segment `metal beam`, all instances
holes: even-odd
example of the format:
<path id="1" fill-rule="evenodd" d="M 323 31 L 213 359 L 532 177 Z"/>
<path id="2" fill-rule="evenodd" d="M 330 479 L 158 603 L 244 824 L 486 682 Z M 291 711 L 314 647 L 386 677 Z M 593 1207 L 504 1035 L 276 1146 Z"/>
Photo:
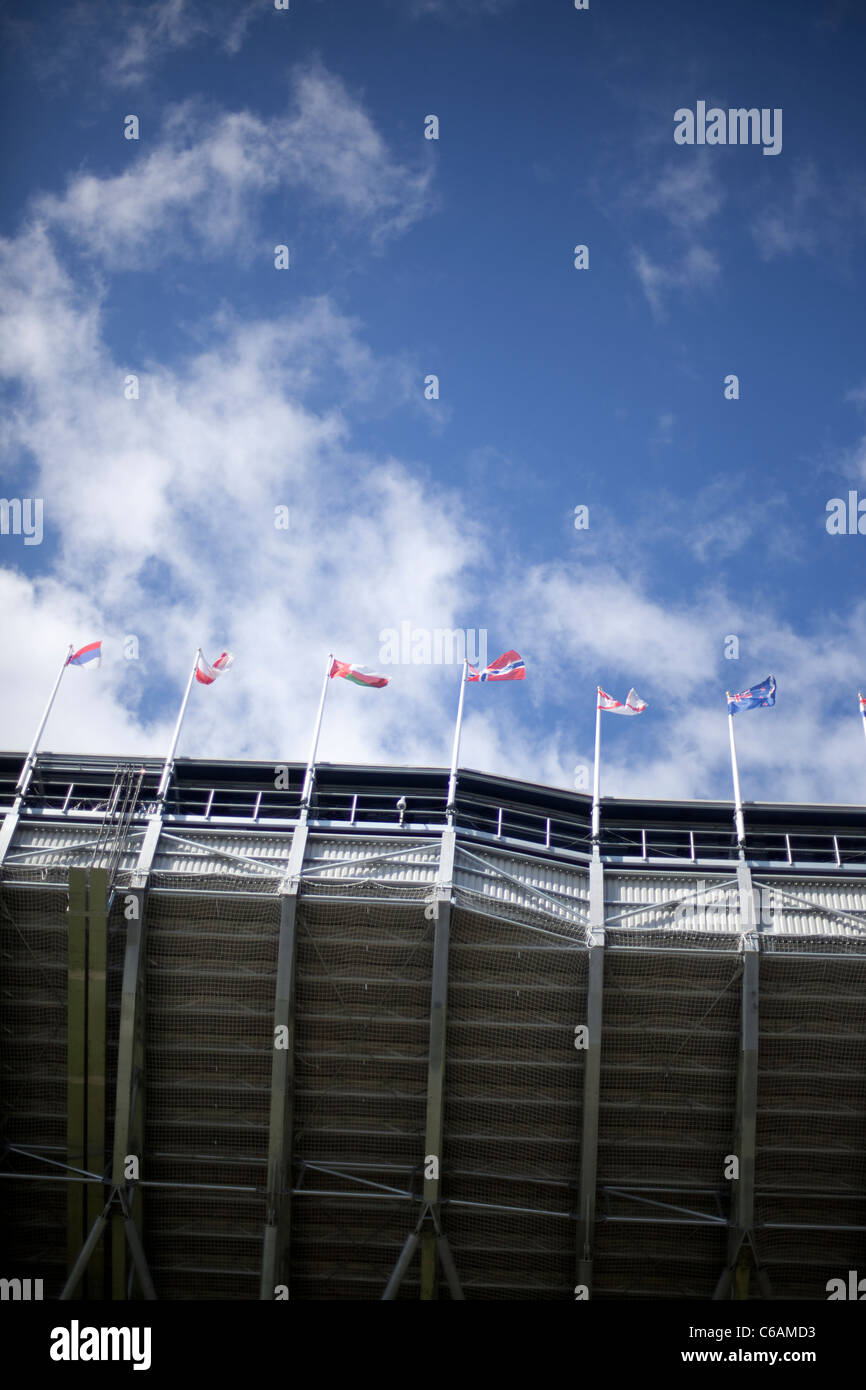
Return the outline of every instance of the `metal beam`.
<path id="1" fill-rule="evenodd" d="M 87 875 L 85 869 L 71 869 L 69 876 L 67 931 L 68 970 L 67 993 L 67 1129 L 66 1162 L 70 1167 L 83 1169 L 86 1149 L 86 1039 L 87 1035 L 86 948 Z M 73 1269 L 85 1238 L 85 1192 L 79 1184 L 70 1184 L 67 1190 L 67 1254 L 69 1272 Z"/>
<path id="2" fill-rule="evenodd" d="M 293 833 L 286 875 L 280 890 L 280 920 L 273 1030 L 271 1034 L 272 1064 L 267 1179 L 267 1206 L 263 1240 L 260 1291 L 260 1300 L 274 1300 L 278 1285 L 290 1285 L 289 1258 L 291 1231 L 291 1219 L 295 1069 L 295 969 L 297 953 L 297 917 L 301 879 L 308 838 L 307 820 L 303 817 Z"/>
<path id="3" fill-rule="evenodd" d="M 105 869 L 93 868 L 88 871 L 87 928 L 87 1025 L 86 1052 L 87 1059 L 86 1106 L 86 1167 L 90 1172 L 104 1173 L 106 1164 L 106 1125 L 105 1121 L 106 1091 L 105 1065 L 106 1043 L 107 910 L 108 877 Z M 105 1272 L 104 1243 L 99 1241 L 92 1255 L 87 1276 L 88 1297 L 101 1301 L 105 1298 Z M 105 1206 L 106 1194 L 99 1186 L 90 1185 L 87 1192 L 86 1220 L 89 1229 L 97 1219 Z"/>
<path id="4" fill-rule="evenodd" d="M 768 1280 L 758 1261 L 754 1238 L 754 1218 L 759 1020 L 759 946 L 757 932 L 761 925 L 756 921 L 755 900 L 749 867 L 742 858 L 737 871 L 739 895 L 741 938 L 740 950 L 742 963 L 741 994 L 740 1045 L 738 1061 L 734 1152 L 738 1165 L 738 1177 L 733 1179 L 726 1265 L 721 1274 L 713 1296 L 717 1300 L 733 1297 L 740 1299 L 748 1298 L 749 1278 L 749 1249 L 754 1257 L 761 1291 L 765 1297 L 770 1296 Z"/>
<path id="5" fill-rule="evenodd" d="M 448 961 L 450 938 L 450 918 L 456 839 L 454 829 L 443 830 L 437 879 L 431 906 L 435 923 L 429 1035 L 427 1101 L 425 1135 L 423 1198 L 433 1213 L 435 1225 L 439 1226 L 439 1209 L 443 1155 L 444 1109 L 444 1081 L 447 1005 Z M 422 1239 L 421 1298 L 426 1301 L 435 1298 L 437 1284 L 436 1267 L 438 1239 Z"/>
<path id="6" fill-rule="evenodd" d="M 597 1171 L 605 936 L 604 927 L 604 876 L 603 866 L 597 852 L 589 866 L 589 894 L 591 943 L 589 949 L 586 1013 L 588 1041 L 584 1062 L 580 1172 L 577 1217 L 577 1283 L 586 1289 L 588 1298 L 592 1295 L 597 1186 Z"/>
<path id="7" fill-rule="evenodd" d="M 18 826 L 20 818 L 20 812 L 23 801 L 22 796 L 17 796 L 12 808 L 6 814 L 0 827 L 0 866 L 4 862 Z"/>
<path id="8" fill-rule="evenodd" d="M 126 942 L 122 983 L 115 1096 L 114 1146 L 112 1164 L 112 1183 L 122 1196 L 122 1210 L 112 1214 L 112 1298 L 122 1302 L 128 1295 L 127 1252 L 133 1256 L 133 1269 L 140 1266 L 129 1240 L 130 1229 L 143 1225 L 143 1197 L 141 1189 L 128 1174 L 128 1160 L 137 1158 L 140 1174 L 144 1144 L 145 1005 L 144 998 L 144 970 L 149 876 L 162 827 L 161 814 L 150 815 L 129 888 L 122 895 L 123 914 L 126 924 Z M 147 1296 L 147 1291 L 139 1268 L 139 1283 Z"/>

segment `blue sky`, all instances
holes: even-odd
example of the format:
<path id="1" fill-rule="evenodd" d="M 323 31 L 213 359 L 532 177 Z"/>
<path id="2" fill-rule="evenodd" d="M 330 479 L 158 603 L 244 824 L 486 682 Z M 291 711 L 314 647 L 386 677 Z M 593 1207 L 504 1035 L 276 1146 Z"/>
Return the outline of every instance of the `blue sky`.
<path id="1" fill-rule="evenodd" d="M 617 795 L 729 796 L 724 694 L 776 674 L 778 703 L 737 723 L 745 798 L 860 802 L 866 774 L 856 692 L 866 681 L 865 536 L 827 534 L 827 501 L 866 487 L 864 102 L 859 72 L 866 18 L 856 4 L 574 4 L 561 0 L 292 0 L 291 6 L 170 0 L 123 4 L 5 6 L 0 375 L 5 399 L 0 496 L 44 499 L 43 544 L 0 534 L 5 748 L 24 748 L 66 643 L 106 639 L 103 669 L 68 673 L 43 746 L 130 755 L 164 750 L 193 649 L 236 652 L 231 676 L 195 696 L 180 751 L 190 755 L 303 758 L 326 652 L 382 669 L 382 632 L 394 627 L 486 630 L 489 659 L 514 646 L 527 661 L 526 683 L 468 691 L 463 763 L 567 787 L 591 757 L 595 684 L 622 698 L 633 684 L 650 707 L 640 721 L 606 720 L 603 791 Z M 447 763 L 459 672 L 454 665 L 406 663 L 383 692 L 332 689 L 320 754 L 329 760 Z M 675 111 L 709 107 L 782 110 L 782 147 L 676 144 Z M 274 506 L 289 506 L 289 530 L 274 529 Z M 575 245 L 589 247 L 589 269 L 574 269 Z M 137 636 L 139 660 L 124 659 L 122 639 Z M 739 377 L 739 400 L 724 399 L 727 374 Z M 139 117 L 139 140 L 123 138 L 127 115 Z M 290 269 L 273 267 L 278 244 L 289 246 Z M 588 530 L 573 527 L 576 505 L 589 506 Z M 139 399 L 124 399 L 127 374 L 139 376 Z M 439 140 L 423 138 L 429 114 L 439 117 Z M 439 377 L 439 399 L 424 399 L 428 375 Z M 727 636 L 739 638 L 739 660 L 724 658 Z"/>

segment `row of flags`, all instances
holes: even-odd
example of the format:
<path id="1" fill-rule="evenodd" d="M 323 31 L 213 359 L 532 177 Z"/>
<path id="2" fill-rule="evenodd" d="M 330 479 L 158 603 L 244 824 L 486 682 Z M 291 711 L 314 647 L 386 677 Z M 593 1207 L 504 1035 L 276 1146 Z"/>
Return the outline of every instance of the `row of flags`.
<path id="1" fill-rule="evenodd" d="M 525 662 L 518 652 L 510 650 L 485 667 L 480 669 L 464 659 L 452 756 L 448 798 L 449 820 L 453 819 L 465 688 L 466 684 L 523 680 L 526 676 Z M 339 678 L 367 688 L 381 688 L 390 684 L 390 678 L 357 664 L 337 659 L 329 653 L 302 794 L 302 809 L 305 814 L 310 801 L 315 777 L 315 763 L 328 686 L 332 679 Z M 726 693 L 737 831 L 740 844 L 744 842 L 743 814 L 732 716 L 741 711 L 775 706 L 776 680 L 770 677 L 742 692 Z M 592 839 L 598 842 L 600 823 L 600 783 L 601 713 L 631 716 L 643 714 L 649 708 L 632 687 L 623 702 L 597 687 L 592 814 Z M 234 656 L 225 650 L 210 664 L 198 648 L 189 678 L 158 791 L 161 798 L 167 788 L 182 723 L 193 682 L 210 686 L 233 665 Z M 76 651 L 70 645 L 19 779 L 18 790 L 22 796 L 31 777 L 40 738 L 66 666 L 100 666 L 102 656 L 102 640 L 90 643 Z M 859 694 L 859 705 L 866 735 L 866 696 Z"/>

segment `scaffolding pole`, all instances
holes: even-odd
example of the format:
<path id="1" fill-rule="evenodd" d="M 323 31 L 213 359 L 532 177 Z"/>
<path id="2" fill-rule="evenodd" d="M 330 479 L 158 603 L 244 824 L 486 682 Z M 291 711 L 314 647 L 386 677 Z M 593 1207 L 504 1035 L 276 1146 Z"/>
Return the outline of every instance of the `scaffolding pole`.
<path id="1" fill-rule="evenodd" d="M 741 944 L 740 949 L 742 962 L 740 1044 L 738 1061 L 734 1153 L 738 1166 L 738 1175 L 733 1181 L 726 1262 L 713 1295 L 714 1300 L 730 1298 L 745 1299 L 749 1295 L 750 1252 L 754 1262 L 761 1294 L 766 1298 L 772 1297 L 769 1281 L 759 1259 L 754 1229 L 755 1215 L 754 1210 L 757 1110 L 759 1017 L 759 948 L 754 898 L 750 870 L 742 858 L 737 871 L 740 905 Z"/>
<path id="2" fill-rule="evenodd" d="M 604 889 L 603 866 L 596 847 L 589 869 L 589 886 L 591 943 L 589 953 L 586 1007 L 586 1022 L 588 1042 L 584 1061 L 580 1169 L 577 1220 L 577 1282 L 591 1298 L 593 1283 L 594 1240 L 597 1192 L 597 1170 L 601 1060 L 603 991 L 605 941 L 604 924 Z"/>
<path id="3" fill-rule="evenodd" d="M 455 853 L 455 831 L 449 828 L 443 831 L 434 901 L 434 943 L 429 1034 L 427 1099 L 424 1165 L 424 1200 L 439 1221 L 444 1122 L 444 1083 L 451 900 Z M 425 1226 L 421 1239 L 421 1298 L 428 1301 L 437 1297 L 437 1249 L 439 1242 L 434 1231 Z"/>
<path id="4" fill-rule="evenodd" d="M 286 875 L 280 893 L 280 922 L 273 1030 L 270 1040 L 272 1060 L 267 1179 L 267 1206 L 263 1240 L 260 1291 L 260 1300 L 274 1300 L 281 1285 L 290 1293 L 290 1259 L 295 1069 L 295 978 L 297 951 L 297 919 L 301 875 L 307 846 L 308 828 L 305 817 L 293 832 Z"/>

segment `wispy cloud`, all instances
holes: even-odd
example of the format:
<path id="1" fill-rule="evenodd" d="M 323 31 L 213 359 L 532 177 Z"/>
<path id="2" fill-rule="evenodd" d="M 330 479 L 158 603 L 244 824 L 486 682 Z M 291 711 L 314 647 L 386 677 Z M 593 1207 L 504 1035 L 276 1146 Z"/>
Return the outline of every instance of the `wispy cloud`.
<path id="1" fill-rule="evenodd" d="M 645 295 L 656 317 L 663 318 L 666 313 L 666 298 L 672 292 L 702 291 L 712 286 L 720 274 L 719 260 L 715 253 L 700 245 L 692 245 L 678 258 L 665 264 L 650 257 L 642 248 L 633 249 L 633 265 Z"/>
<path id="2" fill-rule="evenodd" d="M 160 142 L 122 174 L 105 177 L 83 173 L 72 179 L 63 195 L 43 195 L 34 204 L 36 218 L 63 229 L 112 268 L 156 264 L 166 253 L 219 256 L 234 246 L 248 255 L 262 247 L 255 213 L 265 194 L 279 189 L 292 190 L 352 218 L 378 247 L 407 228 L 431 206 L 432 167 L 410 169 L 393 156 L 382 134 L 337 77 L 320 67 L 295 71 L 293 106 L 286 116 L 265 119 L 249 111 L 212 112 L 191 101 L 169 109 Z"/>
<path id="3" fill-rule="evenodd" d="M 5 38 L 27 56 L 40 79 L 54 86 L 72 82 L 84 63 L 94 61 L 107 85 L 135 91 L 154 75 L 160 64 L 175 53 L 205 44 L 232 57 L 240 51 L 251 23 L 268 12 L 259 0 L 75 0 L 64 6 L 62 27 L 42 16 L 5 19 Z"/>
<path id="4" fill-rule="evenodd" d="M 392 5 L 404 11 L 413 19 L 432 17 L 450 20 L 474 18 L 486 15 L 496 15 L 512 8 L 517 0 L 391 0 Z"/>
<path id="5" fill-rule="evenodd" d="M 853 174 L 849 168 L 844 175 L 820 170 L 813 161 L 795 164 L 784 192 L 774 192 L 752 222 L 751 231 L 761 257 L 768 261 L 776 257 L 801 253 L 814 256 L 826 252 L 847 256 L 861 243 L 866 226 L 866 187 L 863 170 Z"/>

